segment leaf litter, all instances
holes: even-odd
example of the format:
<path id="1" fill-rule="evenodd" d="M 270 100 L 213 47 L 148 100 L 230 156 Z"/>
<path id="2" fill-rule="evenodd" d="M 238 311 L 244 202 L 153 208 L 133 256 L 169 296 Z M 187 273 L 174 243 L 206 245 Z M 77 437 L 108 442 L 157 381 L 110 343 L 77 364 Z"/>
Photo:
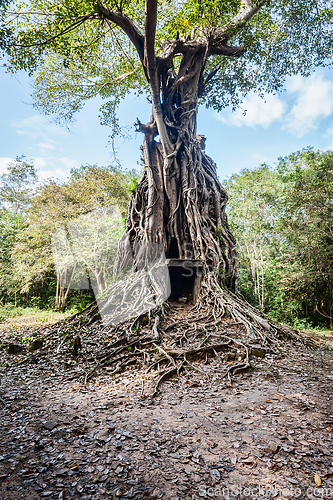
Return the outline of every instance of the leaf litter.
<path id="1" fill-rule="evenodd" d="M 165 374 L 158 362 L 173 364 L 167 357 L 180 348 L 171 345 L 176 325 L 167 327 L 166 340 L 161 344 L 152 338 L 152 349 L 146 350 L 144 344 L 152 331 L 148 324 L 140 329 L 141 340 L 128 346 L 127 353 L 135 353 L 136 362 L 118 369 L 100 362 L 113 350 L 110 360 L 124 356 L 124 352 L 115 353 L 117 339 L 114 332 L 98 323 L 71 329 L 64 325 L 56 332 L 49 326 L 40 330 L 25 328 L 3 329 L 0 362 L 1 391 L 0 466 L 0 499 L 5 500 L 52 498 L 96 500 L 115 498 L 154 499 L 200 499 L 228 488 L 230 498 L 249 498 L 241 493 L 233 497 L 232 488 L 261 488 L 269 497 L 299 487 L 305 499 L 307 488 L 317 488 L 321 498 L 333 498 L 333 466 L 332 351 L 325 341 L 299 344 L 290 342 L 283 352 L 260 351 L 252 358 L 250 371 L 237 374 L 230 380 L 222 376 L 228 363 L 237 363 L 241 353 L 227 347 L 216 348 L 216 357 L 204 333 L 190 346 L 187 369 L 177 370 L 181 361 L 173 357 L 175 365 L 156 390 L 156 381 Z M 231 337 L 240 338 L 240 328 L 227 322 L 223 325 Z M 80 334 L 81 349 L 75 355 L 73 339 Z M 22 346 L 13 354 L 9 354 L 11 344 Z"/>

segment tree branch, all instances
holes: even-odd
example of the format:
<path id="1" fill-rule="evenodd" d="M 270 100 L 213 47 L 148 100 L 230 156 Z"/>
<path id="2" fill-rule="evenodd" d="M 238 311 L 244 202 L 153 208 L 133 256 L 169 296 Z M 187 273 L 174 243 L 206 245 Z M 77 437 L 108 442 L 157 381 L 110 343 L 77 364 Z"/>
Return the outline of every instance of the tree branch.
<path id="1" fill-rule="evenodd" d="M 112 22 L 121 28 L 129 38 L 135 47 L 137 51 L 141 61 L 144 67 L 144 38 L 137 27 L 134 25 L 128 17 L 120 12 L 115 12 L 110 9 L 99 3 L 98 8 L 98 12 L 102 19 L 104 18 Z"/>
<path id="2" fill-rule="evenodd" d="M 242 0 L 239 12 L 237 14 L 230 22 L 223 27 L 215 31 L 212 38 L 212 45 L 219 44 L 223 41 L 226 42 L 230 37 L 234 35 L 242 29 L 246 24 L 260 9 L 268 0 L 262 0 L 257 3 L 253 3 L 252 0 Z"/>
<path id="3" fill-rule="evenodd" d="M 217 74 L 221 67 L 221 65 L 219 65 L 216 67 L 208 74 L 203 83 L 203 85 L 205 85 Z"/>
<path id="4" fill-rule="evenodd" d="M 158 87 L 157 72 L 157 68 L 155 52 L 155 37 L 156 33 L 157 13 L 157 0 L 146 0 L 145 7 L 145 26 L 144 49 L 144 62 L 147 69 L 148 76 L 150 84 L 154 86 L 154 88 Z"/>
<path id="5" fill-rule="evenodd" d="M 172 60 L 175 55 L 183 54 L 194 54 L 206 46 L 206 40 L 191 40 L 187 41 L 179 39 L 173 42 L 164 42 L 162 46 L 163 50 L 163 54 L 161 59 L 166 60 Z"/>
<path id="6" fill-rule="evenodd" d="M 38 42 L 31 44 L 27 45 L 21 44 L 15 44 L 15 46 L 19 47 L 23 47 L 25 48 L 43 46 L 56 39 L 74 30 L 89 19 L 92 19 L 94 16 L 90 14 L 90 15 L 85 16 L 78 21 L 68 26 L 60 32 L 53 36 L 42 42 Z"/>
<path id="7" fill-rule="evenodd" d="M 164 121 L 164 117 L 161 104 L 160 93 L 160 86 L 159 77 L 157 69 L 157 62 L 155 52 L 155 41 L 157 17 L 157 0 L 146 0 L 145 5 L 145 26 L 144 49 L 144 64 L 147 69 L 148 81 L 150 85 L 154 117 L 164 150 L 166 154 L 170 154 L 171 150 L 171 144 L 169 139 Z"/>
<path id="8" fill-rule="evenodd" d="M 192 70 L 188 71 L 184 74 L 180 76 L 180 74 L 179 73 L 174 83 L 173 84 L 173 88 L 175 88 L 189 81 L 193 78 L 198 74 L 198 67 L 202 65 L 196 64 Z"/>
<path id="9" fill-rule="evenodd" d="M 216 44 L 211 46 L 210 55 L 222 55 L 230 57 L 239 57 L 243 55 L 245 51 L 245 47 L 232 47 L 227 45 L 223 43 Z"/>

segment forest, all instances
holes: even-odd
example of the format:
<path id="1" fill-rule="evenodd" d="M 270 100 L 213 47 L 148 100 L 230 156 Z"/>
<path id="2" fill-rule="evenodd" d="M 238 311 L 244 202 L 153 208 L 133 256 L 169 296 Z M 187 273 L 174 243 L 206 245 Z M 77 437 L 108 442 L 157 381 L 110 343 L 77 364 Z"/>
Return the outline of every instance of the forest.
<path id="1" fill-rule="evenodd" d="M 142 135 L 141 172 L 127 171 L 126 166 L 86 164 L 72 170 L 66 181 L 40 180 L 33 161 L 21 155 L 9 163 L 0 180 L 0 489 L 3 500 L 52 498 L 60 500 L 157 499 L 173 500 L 287 498 L 333 498 L 332 326 L 333 308 L 333 151 L 308 147 L 277 159 L 277 164 L 242 165 L 243 170 L 227 179 L 218 179 L 218 167 L 205 150 L 205 136 L 198 133 L 198 108 L 203 105 L 217 113 L 226 108 L 236 111 L 251 92 L 262 98 L 281 92 L 290 76 L 308 77 L 318 68 L 333 67 L 332 25 L 333 13 L 331 0 L 91 0 L 0 0 L 0 64 L 10 74 L 25 70 L 31 78 L 34 109 L 61 124 L 69 125 L 89 99 L 100 98 L 100 122 L 109 127 L 111 143 L 123 133 L 118 114 L 120 104 L 128 95 L 148 100 L 152 114 L 145 124 L 137 117 L 134 129 Z M 47 323 L 14 323 L 13 316 L 36 314 L 45 311 L 63 315 Z M 234 149 L 241 142 L 235 134 Z"/>
<path id="2" fill-rule="evenodd" d="M 230 228 L 236 238 L 239 263 L 239 292 L 254 306 L 269 316 L 296 328 L 332 328 L 333 314 L 333 152 L 322 152 L 307 148 L 279 160 L 277 165 L 273 167 L 263 164 L 252 170 L 244 169 L 223 182 L 229 196 L 227 212 Z M 67 222 L 87 213 L 115 206 L 121 210 L 124 230 L 129 197 L 139 182 L 140 174 L 135 171 L 124 173 L 117 167 L 84 166 L 72 171 L 68 181 L 61 183 L 54 180 L 38 182 L 37 172 L 32 163 L 21 157 L 8 165 L 8 171 L 1 176 L 0 198 L 1 202 L 0 281 L 1 318 L 22 314 L 28 308 L 63 311 L 78 311 L 94 299 L 93 290 L 69 289 L 56 271 L 54 255 L 52 251 L 52 236 Z"/>
<path id="3" fill-rule="evenodd" d="M 117 113 L 121 101 L 128 95 L 145 97 L 151 105 L 151 120 L 143 124 L 138 117 L 134 126 L 142 135 L 142 175 L 138 175 L 134 189 L 126 188 L 126 175 L 108 167 L 82 167 L 62 186 L 49 182 L 33 191 L 37 176 L 32 166 L 22 176 L 14 171 L 20 166 L 29 167 L 19 157 L 9 173 L 2 176 L 3 226 L 9 234 L 3 237 L 1 302 L 19 305 L 32 303 L 63 310 L 85 295 L 81 290 L 93 287 L 92 282 L 78 285 L 80 292 L 73 292 L 74 267 L 84 276 L 88 267 L 101 294 L 108 288 L 105 268 L 81 255 L 71 272 L 52 268 L 50 244 L 55 254 L 75 229 L 74 214 L 86 217 L 95 210 L 106 210 L 117 205 L 118 221 L 110 231 L 121 233 L 121 218 L 124 231 L 115 254 L 115 274 L 125 272 L 129 262 L 149 262 L 152 247 L 160 247 L 167 259 L 190 264 L 201 274 L 197 310 L 204 309 L 215 318 L 227 314 L 261 339 L 260 328 L 274 332 L 278 327 L 266 318 L 292 325 L 330 326 L 332 312 L 330 276 L 330 185 L 329 158 L 323 153 L 306 150 L 279 161 L 277 168 L 262 166 L 250 173 L 245 170 L 221 185 L 214 160 L 205 152 L 205 137 L 197 133 L 198 109 L 203 105 L 218 112 L 227 106 L 236 111 L 250 91 L 262 96 L 282 91 L 287 77 L 294 75 L 309 76 L 316 67 L 330 67 L 332 63 L 331 25 L 332 13 L 324 2 L 298 0 L 291 6 L 284 0 L 275 5 L 266 0 L 256 3 L 249 0 L 226 2 L 200 0 L 177 2 L 170 0 L 114 0 L 96 3 L 92 0 L 64 2 L 55 7 L 51 2 L 34 0 L 17 5 L 5 0 L 0 3 L 0 53 L 7 73 L 23 70 L 33 77 L 32 98 L 35 109 L 62 124 L 70 123 L 88 100 L 98 96 L 102 99 L 100 121 L 110 128 L 111 141 L 123 133 Z M 79 187 L 86 180 L 92 191 L 105 184 L 101 179 L 110 175 L 118 178 L 119 190 L 113 191 L 111 184 L 106 193 L 88 193 L 89 200 L 82 199 L 86 190 Z M 155 291 L 148 292 L 142 279 L 142 289 L 130 292 L 124 285 L 121 302 L 136 304 L 136 298 L 151 295 L 149 310 L 153 309 Z M 15 176 L 26 202 L 11 201 L 10 184 Z M 307 194 L 309 190 L 317 195 L 315 200 Z"/>

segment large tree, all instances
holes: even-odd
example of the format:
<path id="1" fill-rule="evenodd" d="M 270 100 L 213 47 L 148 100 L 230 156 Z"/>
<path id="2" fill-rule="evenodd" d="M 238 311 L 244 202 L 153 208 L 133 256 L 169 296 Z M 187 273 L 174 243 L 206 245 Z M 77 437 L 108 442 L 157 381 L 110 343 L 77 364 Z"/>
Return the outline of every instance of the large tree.
<path id="1" fill-rule="evenodd" d="M 225 214 L 227 194 L 218 181 L 215 162 L 205 153 L 203 136 L 197 136 L 197 112 L 200 103 L 218 110 L 227 105 L 238 106 L 241 96 L 252 90 L 273 92 L 281 87 L 286 76 L 298 73 L 308 75 L 314 66 L 329 64 L 332 53 L 332 12 L 329 2 L 317 0 L 262 0 L 256 3 L 249 0 L 86 0 L 34 0 L 20 3 L 15 11 L 7 13 L 7 23 L 14 32 L 14 40 L 8 53 L 12 70 L 24 68 L 36 76 L 35 98 L 37 107 L 59 119 L 71 119 L 86 99 L 98 94 L 107 100 L 102 107 L 102 120 L 120 130 L 114 113 L 118 103 L 128 92 L 145 93 L 153 106 L 149 123 L 137 122 L 137 129 L 143 133 L 144 174 L 131 200 L 126 232 L 130 242 L 155 242 L 161 244 L 169 257 L 201 259 L 217 272 L 220 279 L 234 291 L 237 287 L 237 261 L 234 238 L 229 230 Z"/>

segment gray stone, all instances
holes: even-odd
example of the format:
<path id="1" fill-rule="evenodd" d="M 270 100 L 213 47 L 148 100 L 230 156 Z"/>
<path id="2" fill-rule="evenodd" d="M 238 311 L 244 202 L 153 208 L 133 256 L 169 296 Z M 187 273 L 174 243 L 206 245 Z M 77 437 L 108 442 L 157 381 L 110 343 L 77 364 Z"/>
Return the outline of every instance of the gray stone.
<path id="1" fill-rule="evenodd" d="M 265 450 L 267 452 L 276 454 L 279 448 L 279 445 L 276 443 L 272 441 L 271 441 L 266 445 Z"/>
<path id="2" fill-rule="evenodd" d="M 43 425 L 45 429 L 52 430 L 58 426 L 58 423 L 54 421 L 48 421 L 43 424 Z"/>
<path id="3" fill-rule="evenodd" d="M 54 432 L 54 438 L 59 439 L 63 438 L 64 437 L 68 434 L 64 429 L 60 429 Z"/>
<path id="4" fill-rule="evenodd" d="M 214 470 L 210 470 L 210 475 L 212 480 L 215 481 L 219 481 L 221 477 L 220 474 L 220 472 L 216 469 L 212 469 Z"/>

